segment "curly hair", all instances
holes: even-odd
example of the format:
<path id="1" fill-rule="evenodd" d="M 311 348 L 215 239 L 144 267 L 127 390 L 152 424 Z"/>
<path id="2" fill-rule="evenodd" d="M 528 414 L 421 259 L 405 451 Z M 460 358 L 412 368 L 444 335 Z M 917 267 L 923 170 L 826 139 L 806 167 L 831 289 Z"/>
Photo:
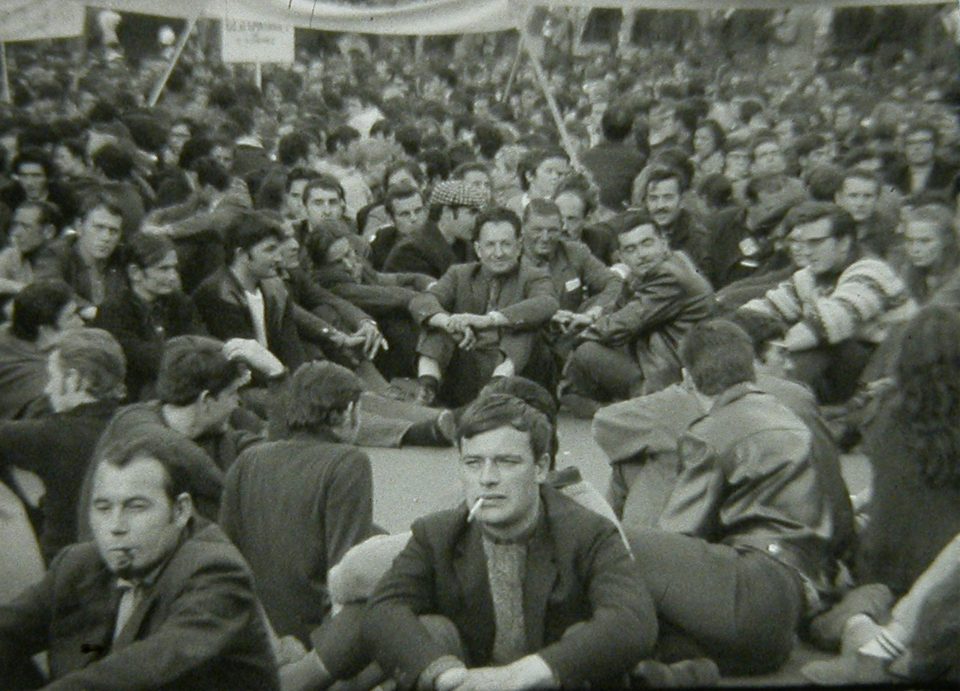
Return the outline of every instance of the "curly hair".
<path id="1" fill-rule="evenodd" d="M 931 487 L 951 486 L 960 489 L 960 316 L 947 307 L 927 306 L 917 314 L 907 327 L 902 338 L 895 371 L 899 392 L 894 405 L 893 418 L 900 426 L 924 481 Z"/>

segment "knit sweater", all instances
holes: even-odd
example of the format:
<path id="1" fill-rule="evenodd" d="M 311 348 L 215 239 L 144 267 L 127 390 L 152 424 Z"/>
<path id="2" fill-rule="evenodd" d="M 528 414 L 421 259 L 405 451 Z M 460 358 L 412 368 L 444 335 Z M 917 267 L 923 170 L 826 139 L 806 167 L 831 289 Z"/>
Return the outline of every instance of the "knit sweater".
<path id="1" fill-rule="evenodd" d="M 884 340 L 891 324 L 909 319 L 916 310 L 916 304 L 909 295 L 902 279 L 883 261 L 872 258 L 863 258 L 855 261 L 846 267 L 833 282 L 820 279 L 807 267 L 799 270 L 763 297 L 749 301 L 740 309 L 757 312 L 780 320 L 791 326 L 800 322 L 805 323 L 816 336 L 820 344 L 836 344 L 851 338 L 876 344 Z"/>

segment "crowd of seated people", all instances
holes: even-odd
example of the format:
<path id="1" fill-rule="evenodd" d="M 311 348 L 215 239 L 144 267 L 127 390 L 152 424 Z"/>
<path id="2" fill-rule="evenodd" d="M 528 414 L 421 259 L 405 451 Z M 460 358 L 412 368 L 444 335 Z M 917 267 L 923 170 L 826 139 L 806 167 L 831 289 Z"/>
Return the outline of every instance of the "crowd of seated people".
<path id="1" fill-rule="evenodd" d="M 784 75 L 743 54 L 724 72 L 709 67 L 724 51 L 708 41 L 697 58 L 666 48 L 565 60 L 548 44 L 548 82 L 569 85 L 549 107 L 526 66 L 503 94 L 510 58 L 413 60 L 403 44 L 385 42 L 370 52 L 327 53 L 265 70 L 263 91 L 189 49 L 156 107 L 144 103 L 153 70 L 112 54 L 18 51 L 28 74 L 0 110 L 0 528 L 9 549 L 0 560 L 0 686 L 16 688 L 320 689 L 339 681 L 440 689 L 715 684 L 721 676 L 774 673 L 788 661 L 797 638 L 840 657 L 804 668 L 807 680 L 826 684 L 960 680 L 957 585 L 960 580 L 960 125 L 953 64 L 920 65 L 905 51 L 889 70 L 848 56 L 823 56 Z M 371 448 L 451 447 L 464 491 L 459 508 L 419 519 L 408 534 L 374 535 Z M 611 469 L 605 498 L 571 466 L 557 469 L 557 414 L 587 419 Z M 851 499 L 840 468 L 849 451 L 865 454 L 874 469 L 872 489 Z"/>

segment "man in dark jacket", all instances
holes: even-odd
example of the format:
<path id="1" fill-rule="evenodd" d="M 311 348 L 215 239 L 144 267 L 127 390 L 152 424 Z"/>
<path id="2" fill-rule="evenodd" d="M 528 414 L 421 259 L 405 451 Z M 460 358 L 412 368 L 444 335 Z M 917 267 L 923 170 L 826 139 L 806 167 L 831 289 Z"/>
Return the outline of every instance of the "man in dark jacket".
<path id="1" fill-rule="evenodd" d="M 244 450 L 227 474 L 219 523 L 250 564 L 256 579 L 258 594 L 278 636 L 294 635 L 306 643 L 311 630 L 320 625 L 330 612 L 330 599 L 327 589 L 327 572 L 352 546 L 370 536 L 372 516 L 372 478 L 369 458 L 349 442 L 356 432 L 358 403 L 363 385 L 351 371 L 329 362 L 305 364 L 294 373 L 280 414 L 289 436 Z"/>
<path id="2" fill-rule="evenodd" d="M 480 261 L 452 266 L 441 279 L 411 301 L 410 312 L 424 330 L 418 345 L 419 400 L 430 404 L 439 390 L 441 399 L 463 404 L 471 401 L 492 375 L 522 374 L 527 368 L 535 378 L 543 372 L 532 372 L 538 357 L 546 357 L 538 330 L 545 326 L 559 306 L 547 271 L 520 264 L 521 226 L 519 218 L 509 209 L 493 208 L 477 217 L 474 246 Z M 448 385 L 440 389 L 441 380 Z"/>
<path id="3" fill-rule="evenodd" d="M 671 249 L 685 252 L 703 276 L 713 276 L 713 260 L 707 228 L 686 209 L 681 207 L 681 199 L 688 186 L 685 176 L 677 170 L 669 167 L 657 167 L 650 171 L 644 190 L 644 201 L 646 210 L 650 218 L 667 240 Z"/>
<path id="4" fill-rule="evenodd" d="M 204 526 L 193 515 L 192 499 L 179 464 L 178 452 L 161 437 L 148 434 L 111 451 L 96 467 L 90 516 L 95 540 L 69 547 L 58 556 L 43 580 L 0 609 L 0 676 L 6 685 L 21 687 L 25 680 L 14 676 L 31 655 L 47 650 L 52 684 L 46 688 L 175 689 L 181 690 L 221 688 L 258 690 L 279 688 L 276 666 L 264 622 L 254 594 L 252 576 L 238 551 L 215 525 Z"/>
<path id="5" fill-rule="evenodd" d="M 590 172 L 594 180 L 600 189 L 600 203 L 609 210 L 617 212 L 629 201 L 632 181 L 643 168 L 646 160 L 642 153 L 635 147 L 626 142 L 633 128 L 634 113 L 622 103 L 610 103 L 601 117 L 602 142 L 582 153 L 579 160 Z"/>
<path id="6" fill-rule="evenodd" d="M 306 358 L 294 318 L 294 304 L 277 274 L 280 243 L 284 240 L 281 228 L 255 213 L 243 213 L 226 230 L 226 251 L 229 263 L 204 280 L 193 294 L 193 300 L 211 335 L 225 341 L 234 338 L 253 339 L 269 350 L 289 369 L 296 369 Z"/>
<path id="7" fill-rule="evenodd" d="M 565 403 L 577 411 L 592 416 L 596 401 L 622 400 L 638 394 L 655 392 L 680 379 L 680 365 L 677 350 L 681 338 L 694 324 L 710 315 L 713 307 L 713 294 L 708 282 L 700 275 L 685 254 L 670 249 L 669 241 L 661 228 L 645 218 L 632 228 L 625 229 L 618 237 L 621 257 L 631 272 L 616 303 L 582 331 L 581 338 L 584 342 L 574 351 L 566 370 Z"/>
<path id="8" fill-rule="evenodd" d="M 85 307 L 84 317 L 89 319 L 96 315 L 93 306 L 100 305 L 107 293 L 110 285 L 123 283 L 123 268 L 120 263 L 118 249 L 122 235 L 122 211 L 110 197 L 102 194 L 89 198 L 84 205 L 80 223 L 75 236 L 66 236 L 53 242 L 38 254 L 35 264 L 35 279 L 60 279 L 69 284 Z"/>
<path id="9" fill-rule="evenodd" d="M 43 556 L 47 564 L 64 547 L 77 540 L 76 508 L 83 478 L 98 440 L 123 396 L 124 356 L 119 344 L 109 333 L 99 329 L 78 328 L 67 331 L 48 357 L 46 394 L 55 413 L 39 419 L 10 421 L 0 425 L 0 479 L 25 500 L 11 471 L 16 467 L 37 474 L 44 484 L 45 493 L 41 504 L 42 524 L 36 527 Z"/>
<path id="10" fill-rule="evenodd" d="M 679 442 L 679 471 L 675 487 L 654 531 L 625 528 L 645 580 L 657 605 L 658 615 L 689 648 L 714 660 L 725 674 L 761 674 L 776 671 L 791 654 L 799 624 L 818 610 L 820 594 L 829 589 L 834 516 L 814 460 L 815 443 L 812 431 L 784 405 L 755 386 L 753 345 L 743 331 L 729 321 L 715 320 L 696 325 L 686 336 L 680 350 L 684 370 L 707 414 L 693 422 Z"/>
<path id="11" fill-rule="evenodd" d="M 461 181 L 445 181 L 437 184 L 432 191 L 427 221 L 420 229 L 400 239 L 385 260 L 384 271 L 426 274 L 439 279 L 451 265 L 468 261 L 469 244 L 477 211 L 485 204 L 484 196 Z"/>
<path id="12" fill-rule="evenodd" d="M 49 352 L 66 329 L 83 325 L 73 291 L 61 280 L 45 280 L 35 282 L 23 288 L 13 300 L 13 315 L 10 323 L 0 326 L 0 419 L 16 419 L 38 417 L 50 411 L 44 390 L 47 380 L 46 365 Z"/>
<path id="13" fill-rule="evenodd" d="M 458 433 L 464 502 L 458 509 L 433 514 L 414 523 L 412 537 L 375 590 L 364 617 L 364 634 L 382 668 L 392 674 L 402 687 L 454 688 L 460 684 L 498 688 L 574 687 L 617 682 L 652 650 L 657 630 L 651 601 L 613 524 L 541 484 L 546 480 L 552 431 L 546 416 L 511 395 L 495 394 L 482 397 L 464 413 Z"/>

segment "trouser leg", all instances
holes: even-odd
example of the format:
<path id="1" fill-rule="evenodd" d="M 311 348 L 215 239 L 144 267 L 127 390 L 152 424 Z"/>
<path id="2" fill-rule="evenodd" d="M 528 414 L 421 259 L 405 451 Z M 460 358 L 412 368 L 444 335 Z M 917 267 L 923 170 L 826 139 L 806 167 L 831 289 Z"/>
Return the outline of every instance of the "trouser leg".
<path id="1" fill-rule="evenodd" d="M 840 344 L 791 353 L 792 369 L 792 377 L 809 385 L 816 395 L 819 403 L 830 405 L 844 403 L 855 393 L 861 375 L 875 349 L 873 345 L 848 339 Z"/>
<path id="2" fill-rule="evenodd" d="M 759 674 L 774 671 L 786 661 L 793 646 L 803 604 L 803 594 L 799 579 L 788 568 L 759 552 L 739 552 L 729 546 L 709 543 L 697 538 L 660 531 L 627 530 L 627 534 L 643 578 L 651 593 L 659 616 L 669 629 L 686 636 L 716 662 L 724 674 Z"/>
<path id="3" fill-rule="evenodd" d="M 635 359 L 621 349 L 612 348 L 593 342 L 586 342 L 577 347 L 570 359 L 566 369 L 565 376 L 571 391 L 600 402 L 624 400 L 631 396 L 631 388 L 644 376 Z"/>

